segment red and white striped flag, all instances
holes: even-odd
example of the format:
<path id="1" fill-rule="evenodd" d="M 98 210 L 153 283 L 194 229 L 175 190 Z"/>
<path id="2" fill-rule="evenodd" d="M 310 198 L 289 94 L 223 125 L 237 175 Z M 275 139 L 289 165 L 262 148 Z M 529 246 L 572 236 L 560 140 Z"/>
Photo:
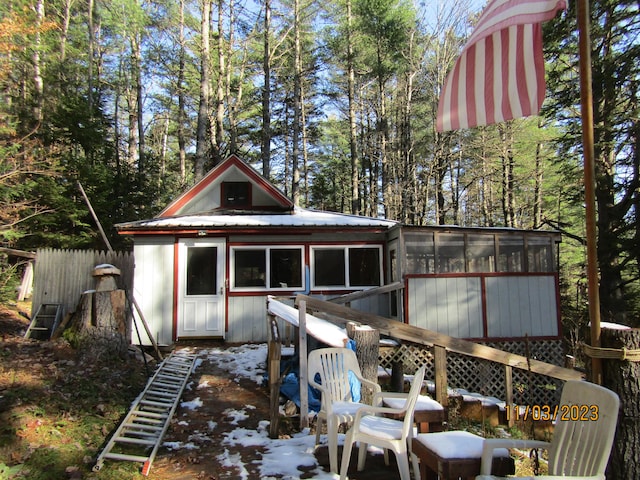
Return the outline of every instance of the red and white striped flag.
<path id="1" fill-rule="evenodd" d="M 554 17 L 557 11 L 566 8 L 566 0 L 494 0 L 484 10 L 475 29 L 446 80 L 440 96 L 437 117 L 437 130 L 441 132 L 490 124 L 539 113 L 546 90 L 543 57 L 541 23 Z"/>

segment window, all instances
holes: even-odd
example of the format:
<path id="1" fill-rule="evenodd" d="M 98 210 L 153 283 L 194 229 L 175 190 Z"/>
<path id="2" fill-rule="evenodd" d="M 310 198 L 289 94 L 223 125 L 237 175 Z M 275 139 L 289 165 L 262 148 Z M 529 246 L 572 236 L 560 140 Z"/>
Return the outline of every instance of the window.
<path id="1" fill-rule="evenodd" d="M 348 250 L 349 254 L 349 282 L 351 286 L 380 286 L 380 250 L 376 248 L 355 248 Z"/>
<path id="2" fill-rule="evenodd" d="M 231 269 L 233 273 L 232 284 L 232 289 L 298 289 L 303 288 L 303 274 L 302 247 L 272 247 L 232 247 Z"/>
<path id="3" fill-rule="evenodd" d="M 406 260 L 407 264 L 407 273 L 414 274 L 420 274 L 435 273 L 435 265 L 434 238 L 433 233 L 407 233 L 405 236 Z"/>
<path id="4" fill-rule="evenodd" d="M 215 295 L 217 292 L 216 276 L 217 262 L 217 247 L 189 247 L 187 251 L 186 282 L 186 295 Z"/>
<path id="5" fill-rule="evenodd" d="M 222 196 L 221 201 L 221 207 L 251 207 L 251 182 L 222 182 L 221 187 Z"/>
<path id="6" fill-rule="evenodd" d="M 495 271 L 495 244 L 493 235 L 477 234 L 470 234 L 467 238 L 467 250 L 468 272 L 491 272 Z"/>
<path id="7" fill-rule="evenodd" d="M 499 236 L 499 248 L 498 269 L 502 272 L 524 272 L 524 238 L 520 235 Z"/>
<path id="8" fill-rule="evenodd" d="M 529 236 L 527 240 L 528 264 L 528 271 L 533 272 L 551 272 L 555 270 L 555 267 L 553 263 L 552 244 L 551 238 L 540 236 Z"/>
<path id="9" fill-rule="evenodd" d="M 270 288 L 302 288 L 302 266 L 301 249 L 297 248 L 272 248 L 270 251 Z"/>
<path id="10" fill-rule="evenodd" d="M 244 250 L 235 250 L 233 269 L 234 269 L 234 287 L 265 287 L 266 271 L 266 251 L 263 249 L 248 249 Z"/>
<path id="11" fill-rule="evenodd" d="M 465 272 L 465 246 L 464 235 L 460 234 L 439 234 L 437 237 L 437 249 L 438 273 L 452 273 Z"/>
<path id="12" fill-rule="evenodd" d="M 312 249 L 313 275 L 313 287 L 319 287 L 340 288 L 355 287 L 369 287 L 381 285 L 381 247 L 317 247 Z"/>
<path id="13" fill-rule="evenodd" d="M 314 285 L 329 286 L 346 286 L 345 251 L 343 248 L 338 248 L 334 249 L 318 249 L 314 250 Z"/>

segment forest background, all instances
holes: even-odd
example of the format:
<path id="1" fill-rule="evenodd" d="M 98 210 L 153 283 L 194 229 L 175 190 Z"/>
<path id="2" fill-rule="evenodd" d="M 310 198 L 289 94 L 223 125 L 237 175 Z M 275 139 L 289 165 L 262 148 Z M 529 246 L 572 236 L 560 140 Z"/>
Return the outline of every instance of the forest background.
<path id="1" fill-rule="evenodd" d="M 586 320 L 585 232 L 577 34 L 575 4 L 543 26 L 548 95 L 540 115 L 490 126 L 437 134 L 435 122 L 439 91 L 484 5 L 458 0 L 419 3 L 406 0 L 13 0 L 0 4 L 0 233 L 3 246 L 27 251 L 39 248 L 105 248 L 78 188 L 81 183 L 116 250 L 131 247 L 112 229 L 115 223 L 151 217 L 228 155 L 235 154 L 253 165 L 298 205 L 325 210 L 384 217 L 416 225 L 502 226 L 527 229 L 552 228 L 563 232 L 560 260 L 563 324 L 572 340 Z M 640 18 L 637 0 L 591 0 L 598 252 L 603 319 L 640 327 L 640 244 L 640 125 L 639 120 Z M 19 266 L 2 257 L 0 283 L 4 299 L 14 294 Z"/>

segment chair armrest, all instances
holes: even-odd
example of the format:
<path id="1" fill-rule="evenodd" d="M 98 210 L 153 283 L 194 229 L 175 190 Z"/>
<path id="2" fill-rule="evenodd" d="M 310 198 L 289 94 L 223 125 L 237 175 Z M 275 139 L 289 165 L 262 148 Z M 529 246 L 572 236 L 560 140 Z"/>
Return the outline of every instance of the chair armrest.
<path id="1" fill-rule="evenodd" d="M 355 376 L 361 383 L 361 385 L 367 386 L 373 390 L 372 405 L 376 406 L 380 404 L 376 402 L 376 396 L 380 391 L 381 393 L 381 388 L 379 384 L 370 380 L 357 375 L 353 372 Z"/>
<path id="2" fill-rule="evenodd" d="M 321 391 L 323 390 L 322 384 L 317 383 L 313 378 L 307 378 L 308 384 L 317 389 Z"/>
<path id="3" fill-rule="evenodd" d="M 387 407 L 373 406 L 364 404 L 356 411 L 356 415 L 354 419 L 354 424 L 358 422 L 362 416 L 368 415 L 387 414 L 394 414 L 396 415 L 405 413 L 407 411 L 404 409 L 400 409 Z"/>
<path id="4" fill-rule="evenodd" d="M 485 439 L 483 445 L 483 451 L 481 459 L 481 475 L 490 475 L 493 458 L 493 451 L 497 448 L 512 448 L 527 449 L 542 448 L 547 449 L 552 445 L 548 442 L 534 440 L 504 439 L 493 438 L 489 439 Z"/>
<path id="5" fill-rule="evenodd" d="M 408 393 L 396 392 L 378 392 L 375 396 L 379 397 L 380 399 L 385 398 L 402 398 L 406 399 L 408 397 Z"/>
<path id="6" fill-rule="evenodd" d="M 377 406 L 383 406 L 383 400 L 388 398 L 392 398 L 405 399 L 408 397 L 408 393 L 394 392 L 384 392 L 380 391 L 375 393 L 372 399 L 372 405 Z"/>
<path id="7" fill-rule="evenodd" d="M 376 393 L 381 392 L 381 388 L 379 384 L 375 382 L 365 378 L 359 377 L 356 376 L 361 383 L 373 389 L 374 393 Z"/>

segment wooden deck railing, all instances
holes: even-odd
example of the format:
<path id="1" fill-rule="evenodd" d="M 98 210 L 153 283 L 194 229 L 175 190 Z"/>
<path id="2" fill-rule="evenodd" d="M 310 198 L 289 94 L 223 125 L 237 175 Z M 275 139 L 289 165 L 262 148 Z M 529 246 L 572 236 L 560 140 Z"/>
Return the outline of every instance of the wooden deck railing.
<path id="1" fill-rule="evenodd" d="M 269 319 L 271 334 L 268 363 L 271 400 L 271 421 L 270 436 L 276 439 L 278 430 L 278 405 L 279 389 L 282 378 L 280 372 L 280 336 L 278 328 L 277 317 L 299 327 L 298 343 L 300 351 L 301 416 L 300 414 L 301 429 L 308 426 L 308 409 L 306 369 L 306 349 L 307 319 L 317 322 L 322 319 L 341 326 L 351 322 L 375 328 L 382 334 L 401 340 L 433 348 L 435 395 L 435 399 L 444 406 L 448 406 L 447 351 L 468 356 L 473 358 L 497 363 L 503 365 L 506 397 L 505 401 L 507 405 L 513 405 L 513 368 L 565 381 L 583 379 L 583 373 L 480 344 L 445 335 L 384 317 L 359 311 L 339 304 L 334 301 L 324 301 L 307 295 L 299 294 L 295 299 L 296 310 L 272 298 L 268 300 Z M 363 297 L 361 292 L 340 297 L 341 303 L 348 303 Z M 385 293 L 399 288 L 397 284 L 385 289 Z M 311 335 L 318 328 L 312 328 Z M 375 289 L 375 294 L 383 293 Z M 335 341 L 343 341 L 341 337 Z"/>
<path id="2" fill-rule="evenodd" d="M 507 404 L 513 404 L 512 368 L 515 368 L 565 381 L 570 380 L 583 379 L 583 374 L 578 371 L 561 367 L 480 344 L 449 336 L 376 315 L 362 312 L 331 302 L 324 301 L 305 295 L 297 295 L 295 302 L 301 308 L 303 301 L 307 312 L 313 312 L 314 316 L 322 317 L 338 324 L 345 324 L 349 322 L 355 322 L 378 329 L 380 333 L 395 338 L 434 348 L 435 390 L 436 400 L 444 405 L 448 404 L 447 385 L 447 351 L 469 356 L 474 358 L 498 363 L 504 365 L 506 400 Z"/>

